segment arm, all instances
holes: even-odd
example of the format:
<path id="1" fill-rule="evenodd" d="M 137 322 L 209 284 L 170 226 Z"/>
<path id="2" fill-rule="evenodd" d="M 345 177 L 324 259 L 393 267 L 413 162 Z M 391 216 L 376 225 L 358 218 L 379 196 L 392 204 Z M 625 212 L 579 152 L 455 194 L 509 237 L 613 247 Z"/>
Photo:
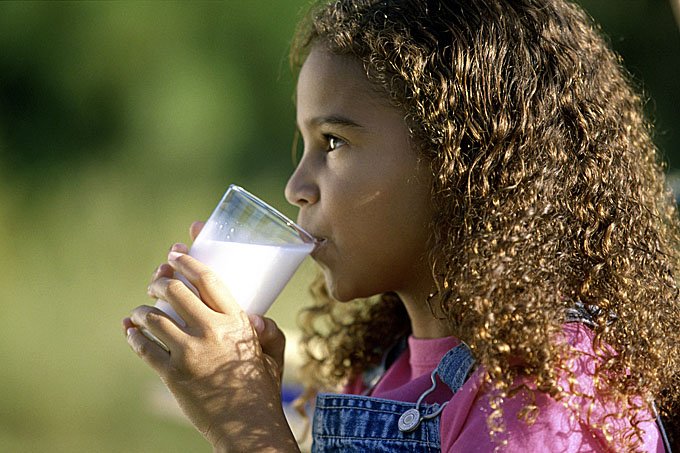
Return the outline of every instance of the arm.
<path id="1" fill-rule="evenodd" d="M 186 322 L 186 327 L 180 327 L 157 309 L 147 306 L 138 307 L 124 323 L 128 341 L 133 350 L 156 371 L 174 396 L 187 417 L 213 446 L 215 452 L 238 451 L 258 452 L 271 451 L 299 451 L 293 435 L 288 426 L 281 406 L 280 391 L 284 337 L 273 321 L 257 317 L 249 318 L 228 295 L 227 291 L 208 268 L 188 255 L 176 251 L 186 251 L 186 247 L 175 246 L 169 257 L 169 263 L 159 268 L 149 288 L 149 294 L 152 298 L 167 300 Z M 182 273 L 199 291 L 200 298 L 194 295 L 181 281 L 171 278 L 174 272 Z M 143 335 L 138 328 L 144 327 L 168 345 L 169 353 Z"/>

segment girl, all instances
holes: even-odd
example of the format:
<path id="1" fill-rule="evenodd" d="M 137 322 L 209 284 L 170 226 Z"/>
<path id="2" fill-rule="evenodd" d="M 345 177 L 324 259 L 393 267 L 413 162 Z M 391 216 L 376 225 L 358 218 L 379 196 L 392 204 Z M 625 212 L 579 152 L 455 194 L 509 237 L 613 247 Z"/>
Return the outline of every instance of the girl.
<path id="1" fill-rule="evenodd" d="M 679 225 L 676 210 L 638 98 L 618 60 L 585 14 L 575 5 L 562 0 L 342 0 L 316 5 L 300 25 L 291 54 L 298 74 L 296 118 L 305 149 L 285 191 L 288 200 L 300 208 L 298 222 L 321 242 L 312 254 L 324 275 L 314 288 L 317 303 L 301 312 L 308 395 L 342 385 L 344 394 L 318 394 L 313 424 L 314 450 L 395 451 L 663 451 L 663 433 L 655 423 L 657 405 L 669 414 L 677 407 L 680 363 L 680 317 L 677 282 Z M 207 268 L 186 254 L 186 246 L 177 244 L 152 280 L 148 295 L 169 301 L 188 325 L 181 328 L 152 307 L 138 307 L 124 323 L 129 344 L 160 375 L 196 427 L 218 451 L 297 451 L 297 446 L 282 414 L 279 390 L 284 338 L 272 320 L 243 314 Z M 169 354 L 138 332 L 145 327 L 169 346 Z M 199 289 L 200 299 L 171 275 L 179 271 Z"/>

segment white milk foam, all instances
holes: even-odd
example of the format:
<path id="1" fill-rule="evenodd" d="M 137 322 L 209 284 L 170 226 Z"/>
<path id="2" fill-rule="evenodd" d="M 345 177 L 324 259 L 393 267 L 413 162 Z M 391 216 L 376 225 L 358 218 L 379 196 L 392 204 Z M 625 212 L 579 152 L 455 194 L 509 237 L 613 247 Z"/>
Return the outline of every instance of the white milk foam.
<path id="1" fill-rule="evenodd" d="M 314 249 L 314 244 L 307 244 L 276 246 L 199 239 L 192 246 L 189 254 L 212 269 L 227 287 L 233 297 L 246 313 L 262 315 L 267 311 L 304 259 Z M 184 323 L 167 302 L 159 300 L 155 305 L 183 326 Z"/>

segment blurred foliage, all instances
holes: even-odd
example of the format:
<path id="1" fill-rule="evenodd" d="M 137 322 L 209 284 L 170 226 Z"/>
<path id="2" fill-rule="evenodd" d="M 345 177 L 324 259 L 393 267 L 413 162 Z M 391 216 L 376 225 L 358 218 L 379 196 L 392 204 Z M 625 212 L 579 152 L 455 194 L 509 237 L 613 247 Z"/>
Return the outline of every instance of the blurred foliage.
<path id="1" fill-rule="evenodd" d="M 680 108 L 680 33 L 678 29 L 680 17 L 675 20 L 670 2 L 678 0 L 582 0 L 578 2 L 590 13 L 601 26 L 612 46 L 623 57 L 623 63 L 646 100 L 646 110 L 655 125 L 655 140 L 660 149 L 663 158 L 668 162 L 671 169 L 680 169 Z"/>
<path id="2" fill-rule="evenodd" d="M 186 241 L 189 222 L 206 217 L 230 182 L 240 183 L 294 217 L 296 211 L 286 204 L 281 190 L 292 168 L 290 152 L 294 124 L 293 83 L 287 63 L 287 48 L 295 23 L 307 0 L 233 0 L 224 2 L 0 2 L 0 234 L 2 326 L 0 342 L 0 451 L 107 452 L 190 452 L 202 447 L 199 434 L 154 409 L 156 378 L 128 349 L 120 331 L 120 320 L 134 306 L 149 302 L 143 295 L 150 276 L 172 242 Z M 583 0 L 584 5 L 603 27 L 634 77 L 649 98 L 648 111 L 657 124 L 658 143 L 673 167 L 680 167 L 680 37 L 667 2 L 663 0 Z M 294 309 L 306 300 L 305 285 L 313 271 L 308 262 L 270 313 L 285 329 L 294 329 Z"/>

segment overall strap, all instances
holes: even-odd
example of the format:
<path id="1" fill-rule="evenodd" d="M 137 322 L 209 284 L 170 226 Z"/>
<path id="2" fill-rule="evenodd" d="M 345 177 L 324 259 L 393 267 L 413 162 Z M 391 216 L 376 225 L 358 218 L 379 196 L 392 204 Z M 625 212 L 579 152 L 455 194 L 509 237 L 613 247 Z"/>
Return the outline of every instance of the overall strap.
<path id="1" fill-rule="evenodd" d="M 443 383 L 445 383 L 454 394 L 461 388 L 467 379 L 475 363 L 475 360 L 469 347 L 464 343 L 461 344 L 447 352 L 440 361 L 435 371 Z"/>
<path id="2" fill-rule="evenodd" d="M 436 376 L 451 389 L 452 393 L 456 393 L 464 384 L 475 362 L 470 350 L 466 344 L 462 343 L 461 344 L 447 352 L 442 358 L 436 368 L 431 374 L 432 385 L 419 396 L 414 408 L 409 409 L 402 414 L 398 421 L 398 427 L 401 432 L 408 433 L 415 431 L 423 421 L 433 419 L 439 416 L 447 405 L 448 401 L 440 405 L 435 405 L 431 408 L 421 408 L 421 405 L 426 397 L 435 390 L 437 383 Z"/>

